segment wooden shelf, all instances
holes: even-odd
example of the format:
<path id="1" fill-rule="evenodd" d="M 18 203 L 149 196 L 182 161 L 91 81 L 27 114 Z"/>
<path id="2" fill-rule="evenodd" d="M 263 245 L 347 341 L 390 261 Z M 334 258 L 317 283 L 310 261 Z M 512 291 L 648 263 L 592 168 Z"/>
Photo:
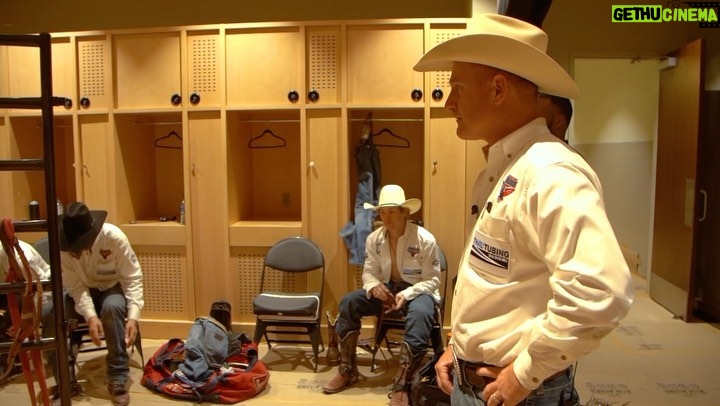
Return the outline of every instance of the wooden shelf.
<path id="1" fill-rule="evenodd" d="M 174 221 L 161 222 L 157 221 L 142 220 L 132 223 L 118 225 L 127 236 L 133 245 L 181 246 L 186 245 L 186 226 Z"/>
<path id="2" fill-rule="evenodd" d="M 279 240 L 286 237 L 301 235 L 302 229 L 302 222 L 298 221 L 240 221 L 229 226 L 230 246 L 271 246 Z"/>

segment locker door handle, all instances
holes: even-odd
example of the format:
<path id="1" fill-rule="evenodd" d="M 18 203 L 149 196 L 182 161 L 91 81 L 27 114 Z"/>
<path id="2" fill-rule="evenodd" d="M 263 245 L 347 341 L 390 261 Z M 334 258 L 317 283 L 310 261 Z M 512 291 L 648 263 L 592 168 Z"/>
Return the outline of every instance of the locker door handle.
<path id="1" fill-rule="evenodd" d="M 196 177 L 197 167 L 196 163 L 192 163 L 191 166 L 191 174 L 194 178 L 195 175 Z"/>
<path id="2" fill-rule="evenodd" d="M 707 193 L 705 190 L 701 189 L 699 191 L 703 198 L 702 205 L 703 203 L 702 211 L 702 215 L 698 220 L 698 222 L 702 222 L 706 219 L 707 211 Z"/>

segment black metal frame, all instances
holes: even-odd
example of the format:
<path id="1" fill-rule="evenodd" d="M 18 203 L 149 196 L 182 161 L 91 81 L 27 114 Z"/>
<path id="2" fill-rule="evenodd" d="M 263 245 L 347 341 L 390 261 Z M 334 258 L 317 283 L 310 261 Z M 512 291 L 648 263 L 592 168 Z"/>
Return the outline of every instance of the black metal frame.
<path id="1" fill-rule="evenodd" d="M 66 97 L 53 97 L 52 86 L 52 76 L 51 37 L 47 32 L 35 35 L 0 35 L 0 45 L 27 47 L 38 47 L 40 56 L 40 75 L 41 93 L 40 97 L 9 98 L 0 97 L 0 108 L 27 109 L 40 109 L 42 114 L 43 148 L 43 158 L 8 160 L 0 160 L 0 171 L 26 171 L 43 170 L 45 177 L 45 194 L 48 220 L 22 221 L 12 222 L 17 232 L 33 231 L 47 231 L 49 240 L 50 264 L 52 269 L 50 283 L 52 290 L 56 337 L 67 337 L 67 331 L 64 315 L 63 298 L 58 231 L 58 215 L 55 209 L 57 200 L 55 174 L 54 131 L 54 106 L 64 106 Z M 34 342 L 27 342 L 22 345 L 23 350 L 38 349 L 56 349 L 59 374 L 56 378 L 59 388 L 61 404 L 66 406 L 71 404 L 69 386 L 68 358 L 62 354 L 67 354 L 67 340 L 58 340 L 54 338 L 41 339 L 37 338 Z M 0 283 L 0 293 L 22 292 L 24 284 L 12 284 Z M 7 353 L 10 348 L 10 344 L 0 344 L 0 353 Z"/>

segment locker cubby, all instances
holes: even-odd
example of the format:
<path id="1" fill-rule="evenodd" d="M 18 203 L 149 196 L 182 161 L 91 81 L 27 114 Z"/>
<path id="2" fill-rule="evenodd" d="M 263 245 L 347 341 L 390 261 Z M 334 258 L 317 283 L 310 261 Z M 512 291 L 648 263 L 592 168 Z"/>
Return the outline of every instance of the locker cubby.
<path id="1" fill-rule="evenodd" d="M 113 37 L 113 48 L 115 101 L 117 109 L 143 109 L 180 108 L 180 102 L 188 97 L 183 98 L 181 87 L 181 66 L 180 33 L 176 32 L 167 33 L 118 35 Z M 175 96 L 180 97 L 178 101 Z"/>
<path id="2" fill-rule="evenodd" d="M 303 53 L 303 39 L 298 26 L 234 29 L 226 31 L 226 94 L 228 106 L 290 106 L 304 99 L 301 73 Z M 291 101 L 289 96 L 291 92 L 296 92 L 297 98 Z"/>
<path id="3" fill-rule="evenodd" d="M 154 223 L 165 226 L 179 225 L 179 206 L 184 197 L 184 165 L 182 120 L 180 113 L 157 113 L 153 114 L 115 114 L 115 172 L 116 219 L 119 224 L 141 224 Z M 175 216 L 175 220 L 161 221 L 161 218 L 171 218 Z"/>
<path id="4" fill-rule="evenodd" d="M 425 146 L 423 109 L 350 109 L 348 113 L 349 122 L 348 126 L 350 166 L 349 174 L 350 196 L 350 214 L 354 213 L 354 207 L 356 198 L 358 177 L 355 156 L 355 149 L 362 143 L 361 138 L 363 126 L 367 117 L 371 113 L 372 140 L 379 152 L 381 167 L 381 173 L 380 186 L 388 184 L 399 184 L 404 190 L 407 198 L 417 198 L 423 200 L 424 196 L 424 160 Z M 423 216 L 423 207 L 410 217 L 414 220 L 421 220 Z"/>
<path id="5" fill-rule="evenodd" d="M 412 68 L 423 55 L 424 33 L 422 24 L 395 24 L 385 25 L 376 25 L 347 26 L 347 53 L 348 103 L 356 105 L 379 104 L 409 105 L 422 104 L 422 100 L 413 100 L 411 96 L 414 90 L 424 90 L 423 72 L 415 72 Z"/>
<path id="6" fill-rule="evenodd" d="M 35 47 L 26 47 L 14 46 L 6 48 L 5 57 L 7 64 L 7 88 L 4 92 L 6 97 L 37 97 L 41 95 L 40 78 L 40 64 L 39 49 Z M 56 115 L 71 111 L 77 101 L 75 96 L 74 87 L 75 68 L 73 47 L 69 37 L 57 37 L 52 39 L 52 74 L 53 96 L 70 98 L 74 105 L 70 107 L 58 106 L 53 108 Z M 11 109 L 11 112 L 23 115 L 40 115 L 39 111 L 34 111 L 30 114 L 28 110 Z M 0 52 L 0 60 L 4 56 Z M 2 75 L 2 69 L 0 69 L 0 75 Z"/>
<path id="7" fill-rule="evenodd" d="M 74 168 L 74 148 L 72 122 L 71 117 L 64 117 L 56 116 L 54 120 L 54 140 L 56 187 L 56 193 L 63 205 L 76 199 L 76 186 Z M 47 219 L 47 207 L 45 199 L 45 176 L 43 171 L 13 171 L 11 175 L 11 184 L 8 190 L 12 190 L 12 213 L 5 213 L 19 219 L 29 219 L 29 202 L 35 200 L 40 204 L 40 219 Z M 40 116 L 10 117 L 8 127 L 10 144 L 7 156 L 1 159 L 27 159 L 43 157 L 43 146 L 42 123 Z"/>
<path id="8" fill-rule="evenodd" d="M 231 224 L 242 221 L 284 221 L 297 222 L 301 221 L 301 179 L 303 167 L 301 165 L 301 134 L 300 115 L 298 110 L 232 111 L 227 113 L 228 174 L 229 220 Z"/>

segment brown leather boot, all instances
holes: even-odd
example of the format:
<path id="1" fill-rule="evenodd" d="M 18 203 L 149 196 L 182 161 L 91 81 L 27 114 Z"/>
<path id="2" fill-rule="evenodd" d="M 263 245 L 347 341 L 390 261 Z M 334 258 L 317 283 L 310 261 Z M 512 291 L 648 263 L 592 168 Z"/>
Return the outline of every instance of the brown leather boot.
<path id="1" fill-rule="evenodd" d="M 402 342 L 401 346 L 400 361 L 400 368 L 395 376 L 392 391 L 390 398 L 389 406 L 408 406 L 410 403 L 410 393 L 414 374 L 420 366 L 423 359 L 427 351 L 426 350 L 413 354 L 406 342 Z"/>
<path id="2" fill-rule="evenodd" d="M 359 374 L 356 365 L 356 346 L 360 331 L 352 331 L 344 338 L 340 340 L 340 364 L 338 368 L 338 372 L 323 388 L 323 392 L 330 394 L 340 392 L 357 381 Z"/>
<path id="3" fill-rule="evenodd" d="M 328 322 L 328 330 L 329 336 L 328 343 L 328 349 L 326 354 L 326 358 L 329 365 L 339 365 L 340 361 L 340 353 L 339 348 L 338 339 L 335 326 L 336 326 L 337 318 L 332 318 L 330 311 L 326 311 L 326 314 Z"/>

